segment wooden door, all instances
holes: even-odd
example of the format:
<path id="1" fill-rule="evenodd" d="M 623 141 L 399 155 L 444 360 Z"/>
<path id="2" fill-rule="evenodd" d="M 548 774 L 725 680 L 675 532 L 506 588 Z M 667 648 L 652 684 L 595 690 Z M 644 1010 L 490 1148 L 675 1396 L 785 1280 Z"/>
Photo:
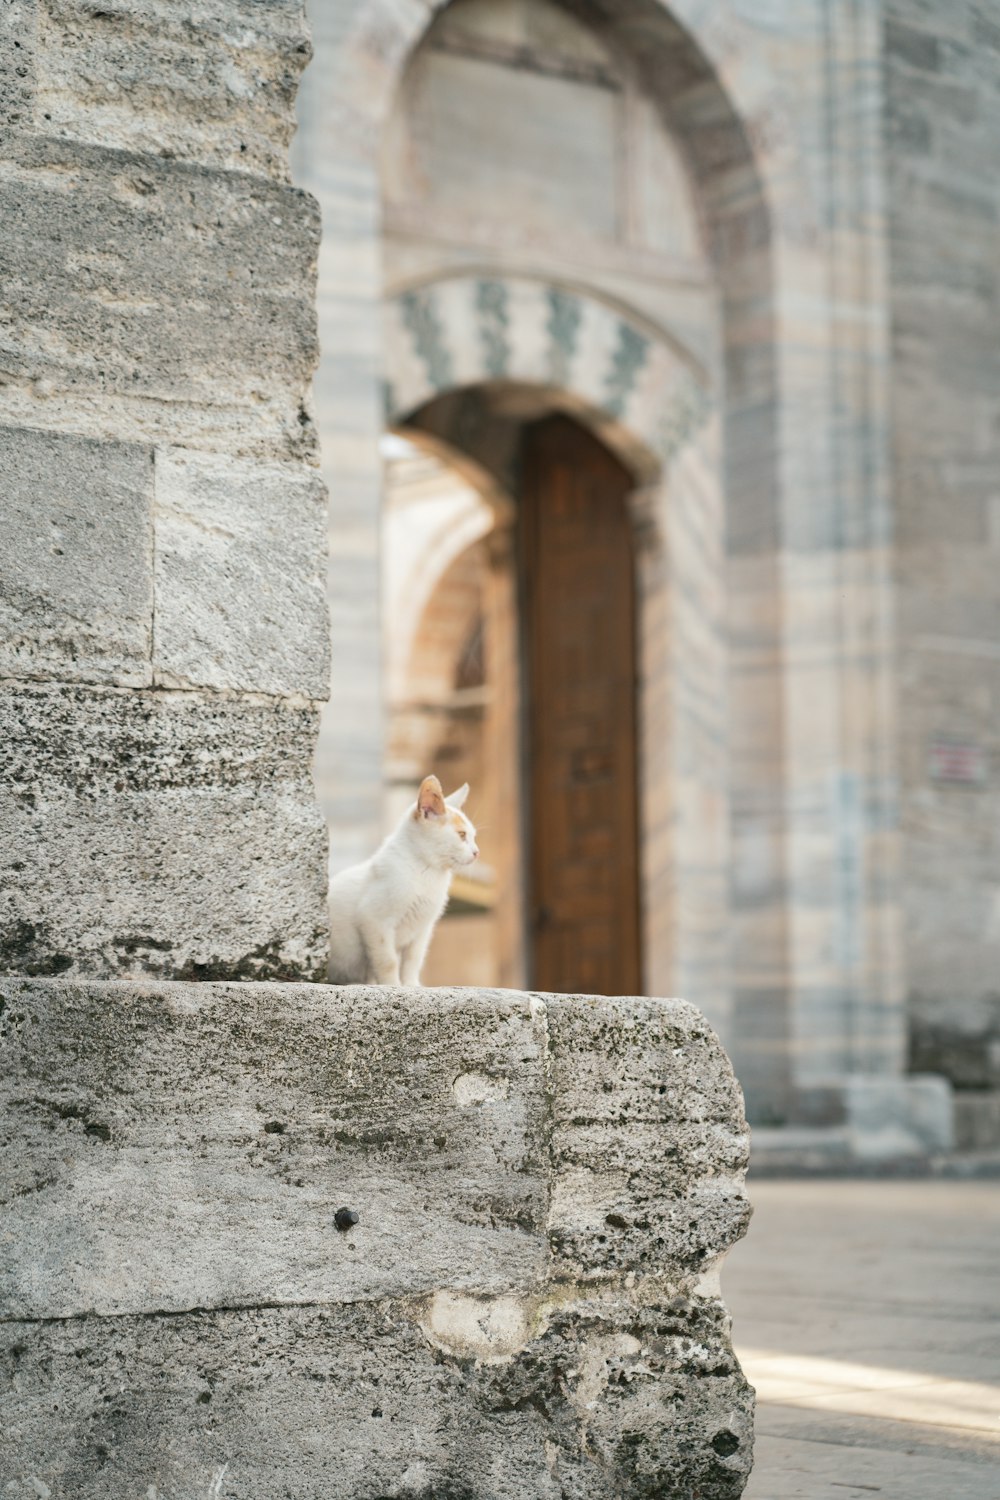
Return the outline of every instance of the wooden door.
<path id="1" fill-rule="evenodd" d="M 627 497 L 633 483 L 627 471 L 601 443 L 570 419 L 559 415 L 533 425 L 526 430 L 522 458 L 521 548 L 524 577 L 524 642 L 526 686 L 526 784 L 528 788 L 529 936 L 532 985 L 542 991 L 612 994 L 641 993 L 637 820 L 636 681 L 633 545 Z"/>

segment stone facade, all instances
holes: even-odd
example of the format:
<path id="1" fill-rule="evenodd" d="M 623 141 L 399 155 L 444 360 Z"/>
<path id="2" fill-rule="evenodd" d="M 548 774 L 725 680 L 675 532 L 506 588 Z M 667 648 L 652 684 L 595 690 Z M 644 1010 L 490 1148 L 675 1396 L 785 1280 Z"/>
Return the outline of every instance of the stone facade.
<path id="1" fill-rule="evenodd" d="M 739 1497 L 750 1469 L 752 1394 L 733 1356 L 718 1287 L 718 1264 L 750 1217 L 742 1183 L 749 1145 L 738 1087 L 717 1041 L 695 1009 L 681 1002 L 293 986 L 0 980 L 0 1075 L 5 1127 L 20 1145 L 2 1156 L 0 1363 L 4 1381 L 0 1492 L 15 1499 L 102 1500 L 137 1487 L 144 1494 L 287 1495 L 298 1500 L 372 1500 L 389 1495 L 494 1500 L 504 1497 Z M 341 1206 L 358 1214 L 353 1228 L 335 1226 Z"/>
<path id="2" fill-rule="evenodd" d="M 331 2 L 316 9 L 319 67 L 307 80 L 296 153 L 331 230 L 323 256 L 318 416 L 337 507 L 333 678 L 357 712 L 329 718 L 317 763 L 321 798 L 334 826 L 333 862 L 351 859 L 374 838 L 380 819 L 379 621 L 361 596 L 380 574 L 376 440 L 385 423 L 418 433 L 447 399 L 467 428 L 430 423 L 459 457 L 482 460 L 459 404 L 469 392 L 512 380 L 535 393 L 536 409 L 566 404 L 614 444 L 644 450 L 637 570 L 649 563 L 642 545 L 659 537 L 648 633 L 671 643 L 639 690 L 648 739 L 640 769 L 645 820 L 656 849 L 644 867 L 646 971 L 650 988 L 684 992 L 712 1015 L 735 1059 L 753 1118 L 761 1123 L 849 1124 L 854 1079 L 940 1071 L 958 1086 L 996 1087 L 999 919 L 995 670 L 997 657 L 997 21 L 988 5 L 922 0 L 801 0 L 775 9 L 748 0 L 609 0 L 587 6 L 456 0 L 450 5 Z M 695 374 L 704 409 L 718 426 L 717 452 L 664 453 L 629 410 L 630 381 L 664 384 L 650 370 L 647 351 L 665 343 Z M 620 346 L 582 306 L 636 333 Z M 672 734 L 688 736 L 673 760 L 664 752 Z"/>
<path id="3" fill-rule="evenodd" d="M 756 1121 L 844 1123 L 857 1074 L 900 1078 L 907 1062 L 890 464 L 888 241 L 884 40 L 881 6 L 810 0 L 777 10 L 737 0 L 614 0 L 585 7 L 462 0 L 451 6 L 369 3 L 323 5 L 314 17 L 319 66 L 306 81 L 296 161 L 324 208 L 317 413 L 334 504 L 334 696 L 351 705 L 322 732 L 317 776 L 340 864 L 371 845 L 379 824 L 382 696 L 377 677 L 380 619 L 363 604 L 380 571 L 378 436 L 387 422 L 441 439 L 483 464 L 466 393 L 483 391 L 496 421 L 504 383 L 534 393 L 535 411 L 567 406 L 633 461 L 642 490 L 636 513 L 636 557 L 647 661 L 639 693 L 646 984 L 690 996 L 710 1014 L 732 1052 Z M 646 421 L 671 388 L 660 361 L 675 360 L 698 390 L 697 421 L 665 416 L 666 444 Z M 586 141 L 589 178 L 572 165 Z M 458 425 L 433 425 L 447 404 Z"/>
<path id="4" fill-rule="evenodd" d="M 0 110 L 0 478 L 5 522 L 0 571 L 0 969 L 38 974 L 155 972 L 172 976 L 316 977 L 325 970 L 325 841 L 309 774 L 319 703 L 328 693 L 324 494 L 307 394 L 317 354 L 314 284 L 319 228 L 316 203 L 289 183 L 287 156 L 298 77 L 311 51 L 299 2 L 264 6 L 249 29 L 243 5 L 173 7 L 156 0 L 97 8 L 67 0 L 19 0 L 0 9 L 3 92 Z"/>

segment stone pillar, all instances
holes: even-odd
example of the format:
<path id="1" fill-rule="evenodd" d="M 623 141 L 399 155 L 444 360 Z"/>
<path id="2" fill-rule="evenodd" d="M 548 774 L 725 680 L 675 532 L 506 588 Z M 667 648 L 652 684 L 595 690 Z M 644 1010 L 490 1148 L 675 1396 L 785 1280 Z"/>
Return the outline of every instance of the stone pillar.
<path id="1" fill-rule="evenodd" d="M 742 1185 L 748 1144 L 739 1091 L 720 1045 L 698 1012 L 681 1001 L 524 996 L 506 992 L 0 979 L 0 1115 L 22 1145 L 0 1155 L 0 1493 L 21 1500 L 118 1500 L 122 1495 L 367 1500 L 390 1496 L 618 1500 L 661 1495 L 736 1500 L 750 1471 L 752 1394 L 733 1355 L 717 1269 L 750 1216 Z"/>
<path id="2" fill-rule="evenodd" d="M 39 975 L 151 972 L 170 977 L 319 977 L 325 968 L 325 840 L 309 773 L 319 704 L 327 696 L 328 654 L 324 584 L 326 516 L 307 390 L 317 356 L 314 285 L 319 229 L 316 203 L 288 183 L 287 156 L 298 76 L 310 52 L 300 0 L 251 7 L 229 0 L 206 9 L 154 0 L 113 0 L 99 8 L 72 0 L 17 0 L 0 10 L 0 513 L 0 970 Z"/>

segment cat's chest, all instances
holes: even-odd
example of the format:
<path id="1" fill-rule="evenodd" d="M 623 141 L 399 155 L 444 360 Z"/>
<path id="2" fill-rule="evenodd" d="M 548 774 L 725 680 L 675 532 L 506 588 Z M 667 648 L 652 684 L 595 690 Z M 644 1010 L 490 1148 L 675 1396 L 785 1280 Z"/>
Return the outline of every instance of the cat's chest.
<path id="1" fill-rule="evenodd" d="M 408 893 L 404 904 L 398 913 L 395 927 L 397 943 L 403 946 L 426 929 L 427 925 L 439 915 L 447 895 L 447 880 Z"/>

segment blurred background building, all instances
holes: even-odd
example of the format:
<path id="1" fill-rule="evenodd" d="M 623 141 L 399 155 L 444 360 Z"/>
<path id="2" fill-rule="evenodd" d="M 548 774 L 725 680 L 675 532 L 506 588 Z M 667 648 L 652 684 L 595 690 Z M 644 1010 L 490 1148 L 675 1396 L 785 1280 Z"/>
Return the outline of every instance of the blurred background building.
<path id="1" fill-rule="evenodd" d="M 957 1085 L 961 1141 L 1000 1139 L 1000 9 L 984 0 L 493 0 L 325 0 L 311 8 L 316 55 L 301 93 L 296 175 L 323 206 L 316 411 L 329 487 L 333 684 L 316 767 L 335 869 L 365 855 L 426 770 L 471 785 L 487 866 L 460 888 L 431 953 L 427 981 L 682 995 L 704 1008 L 730 1050 L 755 1123 L 873 1129 L 887 1151 L 920 1137 L 942 1097 L 911 1075 L 938 1073 Z"/>

